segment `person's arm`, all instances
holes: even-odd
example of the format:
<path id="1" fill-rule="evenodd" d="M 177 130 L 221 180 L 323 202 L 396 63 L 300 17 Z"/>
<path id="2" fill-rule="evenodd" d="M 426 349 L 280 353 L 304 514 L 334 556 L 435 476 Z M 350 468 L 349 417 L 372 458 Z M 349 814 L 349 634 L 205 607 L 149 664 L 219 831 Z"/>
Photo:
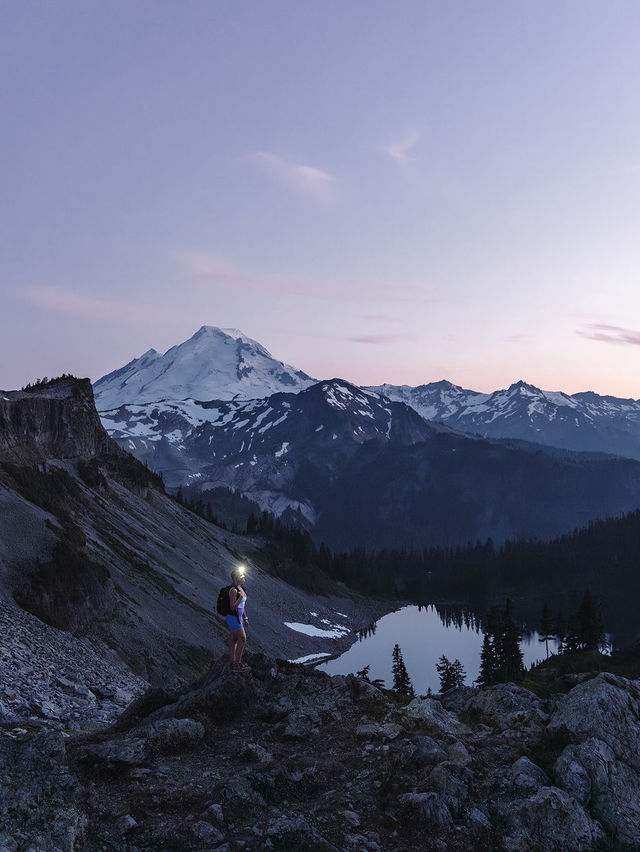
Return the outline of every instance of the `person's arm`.
<path id="1" fill-rule="evenodd" d="M 229 592 L 230 604 L 230 608 L 233 610 L 237 610 L 238 602 L 239 604 L 240 596 L 236 588 L 232 587 Z"/>

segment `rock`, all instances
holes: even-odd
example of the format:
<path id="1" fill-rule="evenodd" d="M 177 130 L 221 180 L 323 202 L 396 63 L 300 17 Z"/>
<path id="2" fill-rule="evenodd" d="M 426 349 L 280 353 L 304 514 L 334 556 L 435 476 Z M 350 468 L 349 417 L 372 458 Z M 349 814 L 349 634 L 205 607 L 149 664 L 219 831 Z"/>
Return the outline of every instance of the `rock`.
<path id="1" fill-rule="evenodd" d="M 393 723 L 387 723 L 380 725 L 372 723 L 365 723 L 360 725 L 356 729 L 356 737 L 363 739 L 374 739 L 393 740 L 398 737 L 402 730 L 400 726 Z"/>
<path id="2" fill-rule="evenodd" d="M 447 711 L 460 713 L 471 697 L 479 691 L 475 688 L 463 686 L 452 688 L 444 692 L 440 698 L 442 705 Z"/>
<path id="3" fill-rule="evenodd" d="M 471 785 L 471 773 L 465 769 L 449 763 L 442 763 L 434 768 L 428 777 L 428 784 L 436 791 L 441 794 L 451 810 L 459 812 L 464 804 L 469 798 Z"/>
<path id="4" fill-rule="evenodd" d="M 441 829 L 450 829 L 453 825 L 453 820 L 449 809 L 443 797 L 437 793 L 430 792 L 426 793 L 405 793 L 398 797 L 399 804 L 410 811 L 412 815 L 431 827 Z"/>
<path id="5" fill-rule="evenodd" d="M 408 717 L 433 728 L 438 732 L 451 735 L 458 735 L 464 728 L 455 716 L 444 709 L 440 702 L 430 698 L 415 698 L 405 707 L 405 712 Z"/>
<path id="6" fill-rule="evenodd" d="M 609 745 L 618 760 L 626 761 L 635 771 L 640 772 L 640 683 L 606 673 L 602 674 L 573 688 L 549 722 L 549 733 L 566 733 L 576 742 L 583 742 L 592 737 L 596 737 Z"/>
<path id="7" fill-rule="evenodd" d="M 617 760 L 611 748 L 602 740 L 591 738 L 579 745 L 566 747 L 556 763 L 555 770 L 558 783 L 586 807 L 621 844 L 632 847 L 640 847 L 640 779 L 634 769 L 624 762 Z"/>
<path id="8" fill-rule="evenodd" d="M 411 760 L 418 766 L 430 765 L 442 762 L 447 759 L 447 753 L 441 745 L 435 740 L 427 735 L 414 738 L 413 743 L 415 749 L 412 755 Z"/>
<path id="9" fill-rule="evenodd" d="M 105 742 L 80 747 L 77 754 L 78 759 L 82 762 L 101 764 L 110 769 L 122 768 L 130 766 L 138 766 L 145 762 L 148 754 L 149 745 L 146 739 L 140 738 L 120 738 Z"/>
<path id="10" fill-rule="evenodd" d="M 593 813 L 619 841 L 631 846 L 640 844 L 640 683 L 607 673 L 603 673 L 574 687 L 554 714 L 549 725 L 549 733 L 565 736 L 576 741 L 577 745 L 566 747 L 556 764 L 555 771 L 558 783 L 566 790 L 590 807 Z"/>
<path id="11" fill-rule="evenodd" d="M 224 840 L 224 836 L 220 830 L 210 823 L 203 820 L 195 822 L 191 827 L 190 830 L 194 837 L 208 844 L 219 844 Z"/>
<path id="12" fill-rule="evenodd" d="M 286 842 L 291 843 L 296 841 L 298 842 L 312 835 L 312 830 L 307 820 L 302 817 L 283 817 L 270 821 L 267 827 L 266 834 L 270 837 L 276 838 L 281 843 Z"/>
<path id="13" fill-rule="evenodd" d="M 344 820 L 348 823 L 350 827 L 355 828 L 359 827 L 360 823 L 360 819 L 359 815 L 355 812 L 350 810 L 341 811 L 340 814 Z"/>
<path id="14" fill-rule="evenodd" d="M 179 719 L 171 718 L 156 721 L 142 730 L 151 744 L 158 746 L 160 750 L 175 750 L 192 746 L 201 741 L 205 735 L 205 729 L 203 723 L 186 718 Z"/>
<path id="15" fill-rule="evenodd" d="M 361 678 L 350 675 L 345 678 L 346 684 L 353 700 L 355 701 L 384 702 L 385 698 L 381 690 L 371 683 Z M 332 680 L 336 680 L 335 676 Z"/>
<path id="16" fill-rule="evenodd" d="M 57 677 L 56 680 L 57 683 L 65 692 L 73 694 L 77 685 L 76 683 L 64 677 Z"/>
<path id="17" fill-rule="evenodd" d="M 448 747 L 448 758 L 451 762 L 463 767 L 467 766 L 473 761 L 465 745 L 461 741 L 457 740 Z"/>
<path id="18" fill-rule="evenodd" d="M 244 759 L 255 761 L 261 763 L 269 763 L 273 761 L 273 755 L 259 744 L 250 742 L 243 745 L 239 755 Z"/>
<path id="19" fill-rule="evenodd" d="M 117 836 L 122 836 L 136 827 L 138 824 L 134 817 L 130 814 L 127 814 L 120 817 L 117 821 L 114 827 L 114 831 Z"/>
<path id="20" fill-rule="evenodd" d="M 520 794 L 527 795 L 535 792 L 541 787 L 549 784 L 549 779 L 542 769 L 525 756 L 514 762 L 509 773 L 509 777 Z"/>
<path id="21" fill-rule="evenodd" d="M 489 819 L 485 813 L 476 807 L 473 807 L 469 814 L 469 821 L 472 827 L 476 829 L 490 829 L 491 824 Z"/>
<path id="22" fill-rule="evenodd" d="M 289 715 L 283 728 L 281 734 L 284 739 L 295 740 L 305 740 L 311 734 L 312 728 L 312 721 L 306 713 L 302 712 L 296 712 Z"/>
<path id="23" fill-rule="evenodd" d="M 224 825 L 224 817 L 222 807 L 219 803 L 213 803 L 206 808 L 202 815 L 202 818 L 207 821 L 213 822 L 220 826 Z"/>
<path id="24" fill-rule="evenodd" d="M 548 720 L 548 716 L 543 709 L 541 700 L 533 693 L 513 683 L 502 683 L 478 691 L 465 703 L 464 712 L 477 717 L 484 722 L 489 722 L 496 730 L 523 733 L 541 733 L 543 724 Z"/>
<path id="25" fill-rule="evenodd" d="M 529 852 L 533 849 L 543 852 L 558 852 L 558 850 L 592 850 L 605 841 L 605 835 L 598 823 L 591 819 L 577 802 L 565 792 L 552 787 L 543 787 L 537 793 L 521 802 L 519 806 L 512 806 L 506 814 L 510 831 L 504 842 L 505 849 L 509 852 Z"/>

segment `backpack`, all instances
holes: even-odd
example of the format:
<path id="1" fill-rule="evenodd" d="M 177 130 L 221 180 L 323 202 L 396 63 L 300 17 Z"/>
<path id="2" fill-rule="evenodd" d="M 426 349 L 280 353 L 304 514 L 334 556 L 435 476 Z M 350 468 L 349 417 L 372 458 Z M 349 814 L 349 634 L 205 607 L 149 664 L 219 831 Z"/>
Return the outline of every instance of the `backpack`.
<path id="1" fill-rule="evenodd" d="M 219 614 L 225 616 L 234 614 L 234 613 L 230 606 L 230 591 L 232 587 L 231 585 L 221 588 L 218 595 L 216 608 Z"/>

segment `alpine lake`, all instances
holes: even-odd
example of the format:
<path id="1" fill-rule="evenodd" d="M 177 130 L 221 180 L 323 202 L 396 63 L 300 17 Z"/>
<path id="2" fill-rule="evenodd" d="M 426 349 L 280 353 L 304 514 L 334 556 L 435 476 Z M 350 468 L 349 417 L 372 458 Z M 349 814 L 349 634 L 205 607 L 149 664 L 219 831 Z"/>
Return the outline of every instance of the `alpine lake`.
<path id="1" fill-rule="evenodd" d="M 436 666 L 441 656 L 445 655 L 451 661 L 460 660 L 466 673 L 465 682 L 469 686 L 478 677 L 483 636 L 480 625 L 471 613 L 461 608 L 449 608 L 439 605 L 408 605 L 384 616 L 358 635 L 358 640 L 342 655 L 320 663 L 315 666 L 331 675 L 355 673 L 369 666 L 368 676 L 370 680 L 381 679 L 387 688 L 392 688 L 392 654 L 395 643 L 400 646 L 404 662 L 416 693 L 439 692 L 440 684 Z M 533 632 L 523 636 L 520 644 L 526 668 L 547 657 L 545 641 L 540 641 L 537 633 Z M 557 642 L 549 640 L 548 645 L 549 654 L 556 652 Z"/>

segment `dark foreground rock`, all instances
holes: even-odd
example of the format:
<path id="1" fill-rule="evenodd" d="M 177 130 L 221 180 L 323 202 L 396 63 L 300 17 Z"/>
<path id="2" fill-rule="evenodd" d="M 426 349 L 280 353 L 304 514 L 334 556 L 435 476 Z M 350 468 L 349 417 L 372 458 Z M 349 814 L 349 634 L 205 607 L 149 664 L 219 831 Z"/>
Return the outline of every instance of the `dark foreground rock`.
<path id="1" fill-rule="evenodd" d="M 407 850 L 511 850 L 515 852 L 639 848 L 640 691 L 638 683 L 604 674 L 579 684 L 567 695 L 542 699 L 510 683 L 467 693 L 448 709 L 435 699 L 417 699 L 403 708 L 387 693 L 351 676 L 331 678 L 318 671 L 250 655 L 251 674 L 234 673 L 223 660 L 215 662 L 206 676 L 180 694 L 154 689 L 134 701 L 112 727 L 73 734 L 22 729 L 0 737 L 0 850 L 209 850 Z"/>

